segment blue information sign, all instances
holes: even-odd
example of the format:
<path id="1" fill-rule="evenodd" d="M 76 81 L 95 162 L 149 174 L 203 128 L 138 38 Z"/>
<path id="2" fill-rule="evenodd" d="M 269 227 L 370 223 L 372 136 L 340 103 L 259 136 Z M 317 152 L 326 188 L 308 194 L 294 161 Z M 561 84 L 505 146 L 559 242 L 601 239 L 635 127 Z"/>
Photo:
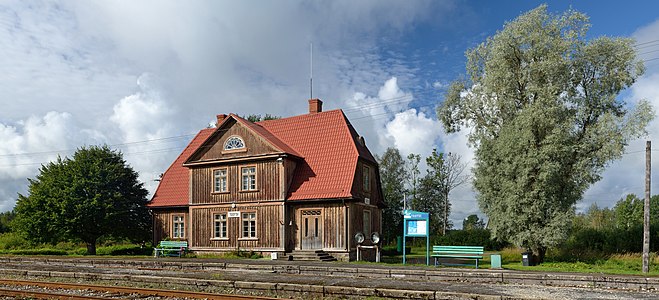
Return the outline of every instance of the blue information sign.
<path id="1" fill-rule="evenodd" d="M 404 220 L 404 225 L 403 248 L 403 264 L 407 263 L 406 262 L 406 249 L 405 251 L 406 239 L 408 237 L 426 237 L 426 264 L 429 265 L 429 213 L 410 210 L 403 210 Z"/>

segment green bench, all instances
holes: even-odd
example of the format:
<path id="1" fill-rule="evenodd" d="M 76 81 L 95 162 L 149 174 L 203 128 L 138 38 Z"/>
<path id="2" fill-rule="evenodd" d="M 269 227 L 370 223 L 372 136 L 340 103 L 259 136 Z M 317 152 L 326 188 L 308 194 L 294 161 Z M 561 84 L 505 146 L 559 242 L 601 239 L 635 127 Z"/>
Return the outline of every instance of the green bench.
<path id="1" fill-rule="evenodd" d="M 476 262 L 475 266 L 478 270 L 478 261 L 483 258 L 484 248 L 483 246 L 433 246 L 433 251 L 431 256 L 435 258 L 435 266 L 438 266 L 438 258 L 448 258 L 469 260 L 470 259 L 474 259 Z M 448 265 L 464 265 L 462 264 L 445 264 Z"/>
<path id="2" fill-rule="evenodd" d="M 181 257 L 181 255 L 188 251 L 188 241 L 161 241 L 158 246 L 154 250 L 154 257 L 165 256 L 176 256 Z"/>

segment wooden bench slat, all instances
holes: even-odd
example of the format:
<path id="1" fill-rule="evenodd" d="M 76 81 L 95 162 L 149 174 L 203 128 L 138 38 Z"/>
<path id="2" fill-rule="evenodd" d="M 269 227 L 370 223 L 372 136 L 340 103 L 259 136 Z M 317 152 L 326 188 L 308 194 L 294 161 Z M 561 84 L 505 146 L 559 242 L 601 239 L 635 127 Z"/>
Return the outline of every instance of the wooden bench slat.
<path id="1" fill-rule="evenodd" d="M 158 257 L 159 253 L 165 256 L 178 256 L 180 257 L 183 253 L 187 251 L 188 245 L 188 241 L 160 241 L 159 245 L 154 249 L 154 257 Z"/>
<path id="2" fill-rule="evenodd" d="M 482 259 L 483 257 L 484 256 L 479 256 L 463 255 L 459 255 L 441 254 L 433 254 L 432 257 L 436 257 L 453 258 L 464 258 L 477 259 L 475 258 Z"/>
<path id="3" fill-rule="evenodd" d="M 484 250 L 484 246 L 433 246 L 433 252 L 431 256 L 435 258 L 435 265 L 439 264 L 438 263 L 438 258 L 445 258 L 468 259 L 474 259 L 476 262 L 475 266 L 478 268 L 478 260 L 483 258 Z"/>

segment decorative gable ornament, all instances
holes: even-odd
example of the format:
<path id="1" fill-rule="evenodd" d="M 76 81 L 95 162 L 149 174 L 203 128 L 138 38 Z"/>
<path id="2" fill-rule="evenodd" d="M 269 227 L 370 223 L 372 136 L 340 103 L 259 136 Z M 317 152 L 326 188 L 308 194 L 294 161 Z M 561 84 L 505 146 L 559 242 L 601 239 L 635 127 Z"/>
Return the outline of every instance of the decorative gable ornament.
<path id="1" fill-rule="evenodd" d="M 224 145 L 224 150 L 234 150 L 246 148 L 244 142 L 240 137 L 236 136 L 232 136 L 227 139 Z"/>

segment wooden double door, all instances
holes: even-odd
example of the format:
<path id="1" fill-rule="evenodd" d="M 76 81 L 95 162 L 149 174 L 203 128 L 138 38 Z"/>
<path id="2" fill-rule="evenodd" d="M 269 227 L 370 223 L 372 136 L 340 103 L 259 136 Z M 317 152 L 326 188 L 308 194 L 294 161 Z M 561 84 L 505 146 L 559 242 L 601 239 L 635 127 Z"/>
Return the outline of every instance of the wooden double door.
<path id="1" fill-rule="evenodd" d="M 301 236 L 301 249 L 305 250 L 314 249 L 323 249 L 323 223 L 321 210 L 301 210 L 301 231 L 300 229 Z"/>

